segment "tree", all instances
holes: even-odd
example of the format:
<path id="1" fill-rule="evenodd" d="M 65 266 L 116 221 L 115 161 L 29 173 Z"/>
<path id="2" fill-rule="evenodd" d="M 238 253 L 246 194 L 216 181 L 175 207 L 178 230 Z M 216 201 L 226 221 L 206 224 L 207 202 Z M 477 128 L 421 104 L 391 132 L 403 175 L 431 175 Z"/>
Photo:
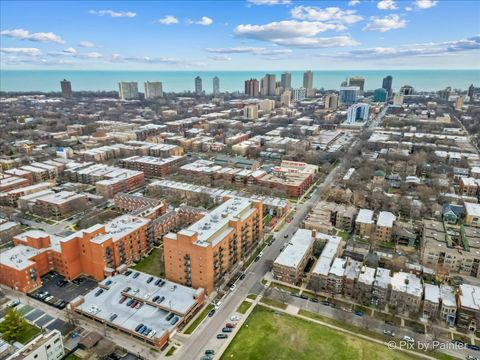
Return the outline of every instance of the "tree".
<path id="1" fill-rule="evenodd" d="M 23 317 L 21 317 L 15 309 L 8 309 L 3 321 L 0 324 L 0 333 L 2 333 L 2 338 L 9 342 L 17 339 L 22 333 L 26 329 L 27 323 Z"/>

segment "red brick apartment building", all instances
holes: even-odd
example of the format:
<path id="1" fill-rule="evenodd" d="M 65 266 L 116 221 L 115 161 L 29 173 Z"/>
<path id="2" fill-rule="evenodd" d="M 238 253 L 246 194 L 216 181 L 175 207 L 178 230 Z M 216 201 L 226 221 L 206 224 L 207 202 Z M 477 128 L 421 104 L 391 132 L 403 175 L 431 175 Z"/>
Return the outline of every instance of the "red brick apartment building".
<path id="1" fill-rule="evenodd" d="M 134 156 L 120 160 L 120 165 L 125 168 L 137 170 L 144 172 L 146 176 L 150 176 L 163 177 L 168 175 L 185 163 L 187 158 L 184 156 L 174 156 L 167 158 L 158 158 L 147 156 Z"/>
<path id="2" fill-rule="evenodd" d="M 0 283 L 27 293 L 41 285 L 40 277 L 52 270 L 56 271 L 69 279 L 73 279 L 82 274 L 101 280 L 114 273 L 123 265 L 128 265 L 142 257 L 151 247 L 152 242 L 147 237 L 147 228 L 150 220 L 129 215 L 123 215 L 103 225 L 98 224 L 65 237 L 61 237 L 38 230 L 31 230 L 14 237 L 13 241 L 16 246 L 2 253 L 0 260 Z"/>

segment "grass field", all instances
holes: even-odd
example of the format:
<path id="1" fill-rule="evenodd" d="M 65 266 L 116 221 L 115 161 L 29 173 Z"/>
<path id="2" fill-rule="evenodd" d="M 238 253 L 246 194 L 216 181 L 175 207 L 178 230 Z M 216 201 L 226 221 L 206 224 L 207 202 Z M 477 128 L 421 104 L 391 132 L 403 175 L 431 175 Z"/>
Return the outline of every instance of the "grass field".
<path id="1" fill-rule="evenodd" d="M 165 273 L 162 250 L 155 247 L 149 255 L 134 266 L 132 266 L 133 269 L 147 273 L 154 276 L 160 277 L 164 277 Z"/>
<path id="2" fill-rule="evenodd" d="M 272 299 L 264 297 L 259 301 L 268 305 L 283 309 L 285 309 L 287 308 L 287 304 L 275 299 Z"/>
<path id="3" fill-rule="evenodd" d="M 243 301 L 237 309 L 237 313 L 238 312 L 242 314 L 245 314 L 248 309 L 252 306 L 252 303 L 247 301 Z"/>
<path id="4" fill-rule="evenodd" d="M 226 350 L 220 359 L 265 360 L 273 359 L 278 360 L 306 360 L 317 359 L 348 360 L 353 359 L 364 360 L 398 360 L 417 359 L 417 357 L 395 351 L 390 350 L 385 346 L 377 344 L 352 336 L 338 332 L 314 323 L 285 314 L 277 314 L 273 311 L 262 306 L 257 306 Z"/>
<path id="5" fill-rule="evenodd" d="M 214 307 L 214 305 L 210 304 L 204 308 L 200 314 L 190 325 L 185 331 L 185 334 L 191 334 L 198 326 L 202 321 Z"/>

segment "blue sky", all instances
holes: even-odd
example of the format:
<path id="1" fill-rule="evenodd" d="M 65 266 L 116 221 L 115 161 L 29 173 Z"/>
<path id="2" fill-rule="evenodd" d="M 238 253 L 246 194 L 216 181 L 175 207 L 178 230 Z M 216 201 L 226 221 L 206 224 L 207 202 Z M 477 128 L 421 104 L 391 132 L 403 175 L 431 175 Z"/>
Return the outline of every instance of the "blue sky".
<path id="1" fill-rule="evenodd" d="M 197 1 L 4 1 L 0 2 L 0 64 L 3 69 L 51 69 L 208 70 L 239 70 L 352 69 L 480 68 L 480 6 L 478 1 L 414 0 L 307 1 L 279 0 Z"/>

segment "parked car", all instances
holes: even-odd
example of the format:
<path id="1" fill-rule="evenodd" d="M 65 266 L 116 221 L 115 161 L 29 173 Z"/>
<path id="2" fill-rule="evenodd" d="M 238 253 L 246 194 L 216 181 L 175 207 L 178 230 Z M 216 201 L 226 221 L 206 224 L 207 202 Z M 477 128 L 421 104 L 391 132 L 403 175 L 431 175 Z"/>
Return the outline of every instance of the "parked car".
<path id="1" fill-rule="evenodd" d="M 165 296 L 160 296 L 158 300 L 156 301 L 159 305 L 161 303 L 165 300 Z"/>
<path id="2" fill-rule="evenodd" d="M 129 270 L 124 273 L 125 276 L 129 276 L 132 272 L 133 271 Z"/>
<path id="3" fill-rule="evenodd" d="M 134 300 L 134 301 L 130 306 L 131 308 L 135 308 L 137 306 L 138 302 L 139 301 Z"/>
<path id="4" fill-rule="evenodd" d="M 14 300 L 10 301 L 7 305 L 8 308 L 13 308 L 19 305 L 20 304 L 20 300 Z"/>
<path id="5" fill-rule="evenodd" d="M 166 321 L 169 321 L 173 318 L 174 314 L 173 313 L 170 313 L 168 316 L 167 314 Z"/>
<path id="6" fill-rule="evenodd" d="M 208 313 L 208 317 L 213 317 L 214 313 L 215 315 L 216 310 L 214 309 L 213 309 Z"/>
<path id="7" fill-rule="evenodd" d="M 55 284 L 60 287 L 61 287 L 65 286 L 68 282 L 67 280 L 62 280 L 60 281 L 59 281 Z"/>
<path id="8" fill-rule="evenodd" d="M 236 289 L 236 285 L 234 284 L 230 287 L 230 291 L 234 291 Z"/>
<path id="9" fill-rule="evenodd" d="M 286 234 L 285 233 L 284 238 L 288 238 L 289 236 L 290 235 Z"/>
<path id="10" fill-rule="evenodd" d="M 230 317 L 230 321 L 239 321 L 240 319 L 240 317 L 235 315 L 234 315 Z"/>
<path id="11" fill-rule="evenodd" d="M 389 330 L 385 330 L 383 331 L 384 335 L 394 337 L 395 335 L 395 333 Z"/>
<path id="12" fill-rule="evenodd" d="M 225 333 L 230 333 L 234 330 L 232 328 L 228 328 L 226 327 L 222 329 L 222 332 Z"/>
<path id="13" fill-rule="evenodd" d="M 156 330 L 151 330 L 149 334 L 148 333 L 148 337 L 153 338 L 156 333 Z"/>
<path id="14" fill-rule="evenodd" d="M 472 344 L 467 344 L 467 348 L 471 350 L 478 351 L 480 351 L 480 346 Z"/>
<path id="15" fill-rule="evenodd" d="M 140 274 L 141 273 L 137 272 L 133 275 L 133 278 L 137 278 Z"/>
<path id="16" fill-rule="evenodd" d="M 239 280 L 243 280 L 244 279 L 246 275 L 243 273 L 242 273 L 239 278 Z"/>
<path id="17" fill-rule="evenodd" d="M 178 316 L 174 316 L 172 320 L 170 322 L 171 325 L 174 325 L 178 322 L 179 318 Z"/>
<path id="18" fill-rule="evenodd" d="M 412 343 L 416 341 L 411 337 L 406 335 L 404 336 L 403 336 L 402 340 L 406 341 L 407 342 Z"/>
<path id="19" fill-rule="evenodd" d="M 152 302 L 155 302 L 161 297 L 157 295 L 152 298 Z"/>
<path id="20" fill-rule="evenodd" d="M 318 303 L 320 301 L 316 298 L 313 297 L 309 299 L 310 301 L 314 303 Z"/>
<path id="21" fill-rule="evenodd" d="M 254 260 L 254 262 L 258 262 L 260 260 L 260 256 L 258 255 Z"/>
<path id="22" fill-rule="evenodd" d="M 131 287 L 127 287 L 123 289 L 123 292 L 129 292 L 131 289 Z"/>
<path id="23" fill-rule="evenodd" d="M 149 277 L 146 282 L 148 283 L 148 284 L 152 282 L 154 278 L 153 277 Z"/>
<path id="24" fill-rule="evenodd" d="M 217 334 L 217 339 L 227 339 L 228 337 L 228 335 L 224 333 L 220 333 L 222 334 Z"/>
<path id="25" fill-rule="evenodd" d="M 144 324 L 140 324 L 136 326 L 138 327 L 135 328 L 136 333 L 137 332 L 144 326 Z"/>
<path id="26" fill-rule="evenodd" d="M 126 306 L 131 306 L 131 305 L 135 300 L 131 298 L 127 301 Z"/>
<path id="27" fill-rule="evenodd" d="M 143 302 L 138 302 L 135 307 L 136 309 L 140 309 L 143 305 Z"/>
<path id="28" fill-rule="evenodd" d="M 208 349 L 205 351 L 205 355 L 215 355 L 215 351 L 212 349 Z"/>
<path id="29" fill-rule="evenodd" d="M 161 282 L 162 280 L 161 279 L 157 279 L 154 284 L 158 286 Z"/>
<path id="30" fill-rule="evenodd" d="M 112 284 L 112 280 L 107 280 L 105 283 L 106 286 L 108 286 Z"/>
<path id="31" fill-rule="evenodd" d="M 235 324 L 230 323 L 226 323 L 225 327 L 228 328 L 234 328 L 235 326 Z"/>
<path id="32" fill-rule="evenodd" d="M 330 302 L 325 300 L 321 301 L 322 304 L 326 306 L 329 306 L 330 304 Z"/>
<path id="33" fill-rule="evenodd" d="M 105 291 L 102 289 L 100 289 L 96 291 L 94 295 L 96 297 L 97 297 L 103 293 Z"/>
<path id="34" fill-rule="evenodd" d="M 112 314 L 109 319 L 110 322 L 114 321 L 118 316 L 117 314 Z"/>
<path id="35" fill-rule="evenodd" d="M 364 316 L 364 313 L 361 311 L 355 311 L 355 315 L 360 317 Z"/>

